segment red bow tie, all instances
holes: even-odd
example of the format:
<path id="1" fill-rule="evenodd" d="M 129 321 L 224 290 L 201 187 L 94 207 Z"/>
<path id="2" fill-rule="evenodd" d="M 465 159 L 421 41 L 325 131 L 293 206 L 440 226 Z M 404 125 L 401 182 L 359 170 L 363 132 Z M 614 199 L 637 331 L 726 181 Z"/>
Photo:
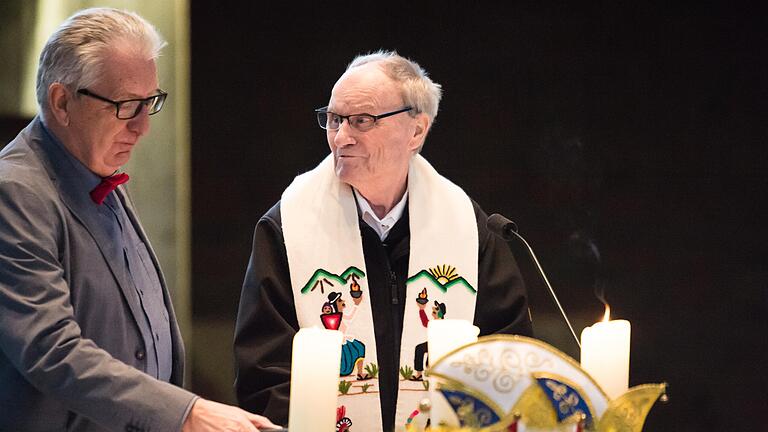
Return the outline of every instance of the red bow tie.
<path id="1" fill-rule="evenodd" d="M 125 183 L 129 180 L 129 176 L 124 173 L 119 173 L 102 179 L 101 183 L 90 192 L 91 197 L 95 204 L 101 205 L 107 196 L 118 186 Z"/>

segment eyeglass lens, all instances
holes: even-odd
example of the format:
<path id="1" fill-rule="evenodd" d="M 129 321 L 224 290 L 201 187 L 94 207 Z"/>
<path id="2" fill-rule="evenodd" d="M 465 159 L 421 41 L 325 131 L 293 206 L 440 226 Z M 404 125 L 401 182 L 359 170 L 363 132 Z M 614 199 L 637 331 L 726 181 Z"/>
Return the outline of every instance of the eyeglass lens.
<path id="1" fill-rule="evenodd" d="M 343 117 L 337 114 L 328 112 L 318 111 L 317 114 L 318 123 L 321 128 L 329 130 L 336 130 L 340 128 L 342 121 L 346 118 L 351 127 L 360 131 L 366 131 L 371 129 L 375 122 L 375 118 L 372 116 L 364 114 L 354 115 L 347 117 Z"/>
<path id="2" fill-rule="evenodd" d="M 117 116 L 120 119 L 130 119 L 135 117 L 140 113 L 142 106 L 146 105 L 148 115 L 152 115 L 158 112 L 162 109 L 165 99 L 166 94 L 160 94 L 144 100 L 138 100 L 126 101 L 119 104 Z"/>

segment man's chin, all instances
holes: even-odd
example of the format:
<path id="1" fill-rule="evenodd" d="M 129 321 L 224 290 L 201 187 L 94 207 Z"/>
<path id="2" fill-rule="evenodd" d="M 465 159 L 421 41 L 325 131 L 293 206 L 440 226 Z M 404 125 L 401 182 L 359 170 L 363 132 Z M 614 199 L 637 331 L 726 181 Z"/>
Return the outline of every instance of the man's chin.
<path id="1" fill-rule="evenodd" d="M 119 169 L 123 166 L 128 163 L 131 157 L 131 151 L 125 151 L 116 154 L 109 162 L 108 166 L 115 169 Z"/>
<path id="2" fill-rule="evenodd" d="M 99 175 L 103 177 L 107 177 L 113 175 L 121 169 L 124 164 L 120 163 L 122 164 L 111 164 L 100 167 L 99 171 L 93 171 L 95 172 Z"/>
<path id="3" fill-rule="evenodd" d="M 90 164 L 86 165 L 88 169 L 98 176 L 103 177 L 107 177 L 113 175 L 118 169 L 119 171 L 120 166 L 114 166 L 111 164 L 105 164 Z"/>
<path id="4" fill-rule="evenodd" d="M 338 179 L 342 182 L 350 185 L 354 187 L 360 180 L 358 175 L 353 170 L 348 167 L 341 167 L 337 165 L 335 172 Z"/>

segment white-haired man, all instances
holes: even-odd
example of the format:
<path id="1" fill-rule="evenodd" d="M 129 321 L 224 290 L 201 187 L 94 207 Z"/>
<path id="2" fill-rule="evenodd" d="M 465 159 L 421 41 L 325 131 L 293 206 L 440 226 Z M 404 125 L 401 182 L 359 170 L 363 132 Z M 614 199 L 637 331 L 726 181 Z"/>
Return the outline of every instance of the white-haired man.
<path id="1" fill-rule="evenodd" d="M 202 399 L 181 388 L 184 358 L 182 341 L 160 268 L 122 183 L 128 175 L 115 173 L 128 161 L 135 146 L 149 128 L 149 116 L 160 111 L 167 95 L 159 88 L 155 61 L 165 43 L 151 25 L 134 13 L 98 7 L 78 12 L 61 25 L 47 42 L 40 57 L 37 90 L 40 113 L 0 154 L 0 404 L 0 431 L 255 431 L 259 427 L 275 427 L 268 419 L 233 407 Z"/>
<path id="2" fill-rule="evenodd" d="M 320 126 L 326 131 L 331 154 L 315 169 L 296 178 L 283 194 L 280 202 L 259 220 L 255 230 L 252 253 L 242 291 L 235 337 L 238 399 L 241 407 L 259 410 L 279 422 L 287 419 L 292 338 L 299 327 L 339 324 L 345 317 L 330 320 L 321 312 L 329 290 L 356 301 L 356 319 L 346 327 L 347 340 L 342 347 L 341 378 L 337 428 L 370 431 L 390 431 L 403 426 L 425 393 L 425 385 L 411 366 L 426 357 L 416 348 L 427 339 L 422 306 L 432 300 L 450 308 L 452 318 L 474 321 L 483 334 L 500 332 L 531 335 L 525 289 L 514 258 L 503 241 L 494 237 L 486 228 L 487 215 L 460 188 L 438 174 L 419 153 L 436 116 L 441 95 L 441 87 L 430 80 L 419 65 L 392 52 L 379 52 L 355 58 L 333 88 L 328 106 L 316 110 Z"/>

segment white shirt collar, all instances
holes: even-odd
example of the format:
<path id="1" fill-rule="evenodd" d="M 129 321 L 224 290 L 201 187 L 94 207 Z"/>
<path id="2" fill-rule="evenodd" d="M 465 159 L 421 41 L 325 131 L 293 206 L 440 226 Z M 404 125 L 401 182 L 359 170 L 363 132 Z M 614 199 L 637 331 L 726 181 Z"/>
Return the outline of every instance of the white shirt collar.
<path id="1" fill-rule="evenodd" d="M 387 215 L 380 219 L 378 217 L 373 210 L 369 202 L 354 188 L 354 193 L 363 221 L 376 231 L 382 241 L 385 240 L 389 232 L 395 224 L 402 216 L 407 201 L 408 191 L 406 190 L 402 198 L 390 211 Z"/>

